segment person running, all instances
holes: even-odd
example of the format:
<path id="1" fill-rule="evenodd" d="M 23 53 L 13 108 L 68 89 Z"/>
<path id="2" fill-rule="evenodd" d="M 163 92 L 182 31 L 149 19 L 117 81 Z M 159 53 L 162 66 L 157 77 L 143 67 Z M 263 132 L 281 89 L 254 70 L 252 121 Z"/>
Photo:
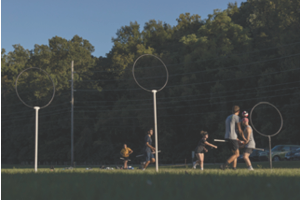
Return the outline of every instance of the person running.
<path id="1" fill-rule="evenodd" d="M 199 141 L 198 145 L 195 150 L 196 156 L 198 159 L 197 161 L 193 163 L 193 168 L 196 169 L 196 165 L 199 164 L 200 164 L 201 170 L 203 170 L 204 156 L 204 152 L 208 152 L 208 151 L 205 147 L 205 145 L 212 146 L 210 147 L 217 148 L 217 146 L 211 144 L 206 141 L 208 137 L 208 133 L 205 131 L 201 131 L 200 134 L 202 135 L 202 139 Z"/>
<path id="2" fill-rule="evenodd" d="M 134 153 L 133 152 L 128 146 L 127 148 L 127 144 L 124 144 L 123 148 L 120 153 L 124 160 L 124 169 L 127 169 L 128 168 L 127 163 L 128 163 L 130 154 Z"/>
<path id="3" fill-rule="evenodd" d="M 144 141 L 145 141 L 144 155 L 145 153 L 145 163 L 142 168 L 142 170 L 145 170 L 150 163 L 154 163 L 155 161 L 155 160 L 154 156 L 152 152 L 155 152 L 155 148 L 152 145 L 152 141 L 151 137 L 153 134 L 153 128 L 152 128 L 147 132 L 147 136 L 146 134 Z"/>
<path id="4" fill-rule="evenodd" d="M 254 140 L 253 133 L 253 131 L 250 125 L 249 124 L 249 119 L 247 118 L 243 118 L 242 120 L 242 124 L 245 128 L 244 130 L 244 134 L 246 138 L 247 143 L 246 141 L 241 147 L 241 148 L 245 148 L 244 151 L 243 157 L 248 168 L 248 170 L 254 170 L 251 164 L 251 162 L 249 158 L 250 154 L 252 153 L 254 148 L 255 148 L 256 144 Z"/>
<path id="5" fill-rule="evenodd" d="M 232 152 L 232 156 L 223 164 L 219 167 L 223 170 L 227 168 L 229 164 L 233 162 L 233 169 L 236 169 L 237 163 L 237 159 L 239 156 L 240 155 L 239 150 L 239 142 L 238 136 L 236 132 L 236 128 L 238 128 L 238 132 L 245 142 L 246 140 L 241 129 L 240 121 L 240 117 L 238 116 L 240 112 L 240 107 L 236 105 L 234 107 L 233 105 L 232 112 L 233 114 L 227 117 L 225 121 L 226 131 L 225 136 L 225 140 L 227 140 L 228 147 L 231 152 Z"/>

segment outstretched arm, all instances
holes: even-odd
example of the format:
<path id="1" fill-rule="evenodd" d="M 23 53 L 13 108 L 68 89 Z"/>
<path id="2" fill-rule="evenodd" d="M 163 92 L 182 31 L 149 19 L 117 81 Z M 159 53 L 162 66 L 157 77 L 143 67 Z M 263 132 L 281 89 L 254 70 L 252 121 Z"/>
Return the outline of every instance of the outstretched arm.
<path id="1" fill-rule="evenodd" d="M 205 144 L 214 148 L 216 148 L 218 147 L 214 145 L 209 143 L 206 141 L 205 140 Z"/>

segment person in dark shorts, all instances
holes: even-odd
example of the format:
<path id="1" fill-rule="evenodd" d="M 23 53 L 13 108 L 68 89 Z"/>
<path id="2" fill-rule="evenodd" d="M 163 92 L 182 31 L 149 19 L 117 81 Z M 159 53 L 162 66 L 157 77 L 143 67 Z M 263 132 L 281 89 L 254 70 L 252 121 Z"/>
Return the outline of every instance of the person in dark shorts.
<path id="1" fill-rule="evenodd" d="M 217 146 L 211 144 L 206 141 L 208 137 L 208 133 L 205 131 L 201 131 L 200 133 L 202 136 L 201 140 L 199 141 L 198 145 L 195 150 L 195 153 L 198 159 L 197 161 L 193 163 L 193 168 L 196 169 L 196 165 L 199 164 L 200 164 L 201 170 L 203 170 L 204 156 L 204 152 L 208 152 L 208 151 L 205 147 L 205 145 L 212 146 L 210 147 L 217 148 Z"/>
<path id="2" fill-rule="evenodd" d="M 124 144 L 123 148 L 120 153 L 124 161 L 124 169 L 127 169 L 128 168 L 127 164 L 129 160 L 129 155 L 133 153 L 133 152 L 128 146 L 127 148 L 127 144 Z"/>
<path id="3" fill-rule="evenodd" d="M 239 146 L 240 140 L 239 142 L 238 136 L 236 132 L 236 128 L 237 128 L 240 135 L 243 139 L 243 140 L 247 141 L 246 140 L 241 129 L 240 121 L 240 117 L 238 116 L 240 112 L 240 110 L 239 106 L 235 105 L 234 107 L 233 105 L 232 112 L 233 114 L 227 117 L 225 121 L 226 131 L 225 136 L 225 140 L 227 140 L 227 144 L 229 149 L 233 154 L 232 155 L 225 163 L 220 166 L 221 169 L 226 169 L 230 163 L 233 163 L 233 169 L 236 169 L 237 163 L 237 159 L 239 156 L 240 155 L 239 150 Z"/>
<path id="4" fill-rule="evenodd" d="M 154 156 L 152 152 L 155 152 L 155 148 L 152 145 L 152 141 L 151 137 L 153 134 L 153 128 L 151 128 L 147 133 L 147 135 L 146 135 L 144 140 L 145 144 L 144 150 L 145 158 L 145 163 L 142 168 L 142 170 L 145 170 L 150 163 L 154 163 L 155 161 L 155 160 Z"/>
<path id="5" fill-rule="evenodd" d="M 250 125 L 249 124 L 249 119 L 247 118 L 243 118 L 242 120 L 242 124 L 245 128 L 244 130 L 244 134 L 247 140 L 241 147 L 242 148 L 244 148 L 244 152 L 243 157 L 248 168 L 248 170 L 254 170 L 253 168 L 250 160 L 249 157 L 256 145 L 253 135 L 253 131 Z"/>

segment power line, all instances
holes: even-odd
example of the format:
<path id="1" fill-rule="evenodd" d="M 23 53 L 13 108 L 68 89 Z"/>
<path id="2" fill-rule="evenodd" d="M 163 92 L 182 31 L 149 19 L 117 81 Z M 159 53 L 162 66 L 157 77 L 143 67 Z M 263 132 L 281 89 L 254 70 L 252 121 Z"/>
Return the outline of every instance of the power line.
<path id="1" fill-rule="evenodd" d="M 3 116 L 9 115 L 11 114 L 22 113 L 27 112 L 31 112 L 31 110 L 27 111 L 16 112 L 8 114 L 3 114 Z M 55 105 L 52 107 L 62 105 L 68 103 L 66 102 L 67 103 L 57 104 L 59 105 Z M 287 71 L 292 71 L 290 70 L 284 70 L 286 71 L 277 72 L 275 73 L 279 73 Z M 262 74 L 264 75 L 275 74 L 273 73 L 269 73 L 267 74 Z M 216 98 L 220 98 L 225 97 L 227 96 L 223 96 L 219 97 L 214 97 Z M 141 100 L 131 100 L 134 101 L 143 101 Z M 243 89 L 246 90 L 250 90 L 248 87 L 247 89 Z M 282 84 L 275 84 L 278 85 L 284 85 Z M 298 69 L 292 69 L 295 70 L 300 70 Z M 165 104 L 163 103 L 157 103 L 160 104 Z M 192 85 L 190 84 L 185 84 L 188 85 Z M 296 82 L 292 82 L 290 83 L 294 83 Z M 266 87 L 268 86 L 264 86 L 262 87 Z M 257 87 L 255 88 L 259 88 L 261 87 Z M 189 101 L 193 101 L 195 100 L 191 100 Z M 211 98 L 212 97 L 208 98 L 211 99 Z M 247 77 L 242 77 L 245 78 Z M 295 81 L 298 82 L 300 81 Z M 261 76 L 260 74 L 259 76 Z M 231 78 L 230 80 L 232 80 Z M 202 82 L 201 84 L 203 84 Z M 284 84 L 286 84 L 285 82 Z M 167 103 L 169 103 L 168 101 Z"/>
<path id="2" fill-rule="evenodd" d="M 1 105 L 1 107 L 7 107 L 12 106 L 24 104 L 21 102 L 18 103 L 10 104 Z M 69 95 L 70 94 L 64 94 L 60 95 L 56 95 L 56 96 L 61 97 Z M 30 102 L 36 102 L 36 100 L 31 100 L 33 101 L 27 101 Z M 42 99 L 44 99 L 43 97 Z"/>
<path id="3" fill-rule="evenodd" d="M 62 129 L 62 127 L 59 127 L 55 128 L 44 128 L 40 129 L 39 127 L 39 132 L 42 132 L 46 130 L 53 130 Z M 14 130 L 14 128 L 12 128 L 3 130 L 4 132 L 7 131 L 5 132 L 9 131 L 9 132 Z M 23 131 L 19 131 L 17 132 L 26 133 L 32 133 L 32 131 L 28 131 L 24 132 Z M 39 124 L 40 126 L 40 123 Z"/>
<path id="4" fill-rule="evenodd" d="M 219 59 L 231 57 L 229 56 L 235 56 L 247 54 L 252 53 L 256 53 L 262 51 L 273 49 L 274 49 L 287 46 L 295 45 L 300 43 L 300 42 L 294 42 L 296 43 L 291 43 L 275 47 L 271 47 L 259 50 L 251 51 L 253 52 L 248 52 L 237 54 L 231 54 L 227 56 L 220 56 L 210 59 L 203 60 L 199 61 L 188 62 L 184 62 L 175 64 L 165 64 L 168 66 L 173 66 L 185 64 L 197 63 L 201 62 L 205 62 Z M 114 72 L 120 71 L 121 72 L 129 70 L 131 71 L 131 69 L 125 69 L 121 70 L 114 70 Z M 95 73 L 102 72 L 111 72 L 109 71 L 88 71 L 91 72 Z M 152 68 L 154 67 L 150 67 L 148 68 Z M 89 72 L 84 72 L 87 73 Z M 80 71 L 79 73 L 81 73 Z"/>
<path id="5" fill-rule="evenodd" d="M 188 105 L 182 106 L 176 106 L 164 107 L 158 108 L 158 110 L 162 110 L 172 108 L 182 108 L 186 107 L 191 108 L 202 106 L 208 106 L 222 104 L 233 102 L 242 101 L 246 101 L 256 99 L 267 98 L 269 97 L 259 97 L 255 98 L 251 98 L 235 100 L 229 101 L 225 101 L 217 103 L 200 104 L 195 104 L 192 106 L 186 106 Z M 111 112 L 118 111 L 125 111 L 123 110 L 115 110 L 111 109 L 113 110 L 103 110 L 87 111 L 74 111 L 77 112 L 94 112 L 109 111 L 113 111 Z M 140 110 L 148 110 L 153 109 L 149 107 L 148 109 L 130 109 L 130 111 L 135 110 L 135 111 Z M 282 96 L 291 95 L 289 92 L 288 94 L 276 95 L 276 97 L 279 96 Z M 276 91 L 281 91 L 279 90 L 273 90 Z M 275 96 L 269 96 L 271 97 L 275 97 Z M 268 90 L 267 92 L 269 92 Z M 272 90 L 271 92 L 273 92 Z"/>
<path id="6" fill-rule="evenodd" d="M 224 111 L 225 110 L 221 110 L 217 111 L 213 111 L 197 113 L 184 114 L 172 115 L 163 115 L 166 116 L 184 116 L 199 115 L 204 114 L 221 113 L 229 113 L 229 111 L 228 110 Z M 123 117 L 121 118 L 104 118 L 107 119 L 119 119 L 130 118 L 135 119 L 140 117 Z M 55 121 L 49 121 L 45 122 L 40 122 L 39 125 L 52 123 L 58 123 Z M 299 103 L 295 103 L 295 104 L 286 105 L 284 106 L 289 106 L 300 105 Z M 78 119 L 83 120 L 83 119 L 87 120 L 91 120 L 92 119 L 84 118 L 75 118 L 73 119 Z M 242 110 L 249 110 L 252 108 L 245 108 Z M 146 118 L 151 118 L 154 116 L 145 116 L 147 117 Z M 59 121 L 63 121 L 68 120 L 70 119 L 63 119 Z M 95 119 L 105 119 L 103 118 L 92 118 Z M 8 130 L 13 130 L 14 128 L 10 129 Z M 4 131 L 7 131 L 7 129 L 4 129 Z M 112 126 L 115 127 L 120 125 L 115 125 L 117 126 Z M 138 127 L 137 125 L 133 127 Z M 290 114 L 287 116 L 291 116 Z M 143 117 L 141 118 L 145 118 L 145 117 Z M 109 126 L 104 126 L 107 127 Z M 185 125 L 187 125 L 186 123 Z M 42 128 L 41 130 L 43 130 Z M 61 127 L 60 128 L 61 130 Z"/>
<path id="7" fill-rule="evenodd" d="M 296 69 L 285 70 L 277 72 L 267 73 L 258 75 L 248 76 L 245 77 L 245 76 L 237 78 L 231 79 L 225 79 L 212 81 L 196 83 L 186 84 L 177 85 L 169 86 L 167 84 L 166 88 L 178 87 L 187 86 L 196 85 L 200 85 L 210 83 L 220 82 L 225 81 L 239 80 L 240 79 L 251 78 L 255 77 L 271 75 L 280 73 L 284 72 L 288 72 L 298 70 L 300 70 L 300 68 L 296 68 Z M 128 88 L 130 89 L 125 89 L 107 90 L 103 90 L 100 92 L 104 91 L 127 91 L 140 90 L 140 88 Z M 88 90 L 86 89 L 82 90 L 78 90 L 78 89 L 75 91 L 84 92 L 99 92 L 98 90 Z"/>
<path id="8" fill-rule="evenodd" d="M 67 110 L 70 110 L 68 109 L 63 109 L 66 110 L 66 111 L 61 112 L 60 110 L 59 112 L 55 111 L 49 112 L 45 115 L 46 114 L 41 114 L 39 115 L 39 119 L 42 119 L 40 118 L 54 115 L 65 113 L 68 112 Z M 1 120 L 2 124 L 4 122 L 10 121 L 14 121 L 13 122 L 22 120 L 31 119 L 27 117 L 29 116 L 25 117 L 20 117 L 7 120 Z M 31 117 L 34 117 L 33 113 Z"/>
<path id="9" fill-rule="evenodd" d="M 232 90 L 220 92 L 215 92 L 203 93 L 195 95 L 187 95 L 177 96 L 169 97 L 159 98 L 160 100 L 167 99 L 182 98 L 198 96 L 204 96 L 214 94 L 218 94 L 234 92 L 238 92 L 255 89 L 261 88 L 272 87 L 277 86 L 290 84 L 295 83 L 299 83 L 300 81 L 293 81 L 295 82 L 290 82 L 278 84 L 267 85 L 263 86 L 249 88 L 236 90 Z M 128 102 L 145 101 L 154 99 L 152 98 L 148 98 L 150 99 L 146 99 L 130 100 L 126 100 L 122 101 L 118 100 L 107 101 L 76 101 L 79 102 L 90 102 L 88 103 L 97 102 L 105 102 L 103 103 L 112 102 Z"/>
<path id="10" fill-rule="evenodd" d="M 9 114 L 1 114 L 1 116 L 14 115 L 12 114 L 25 113 L 34 112 L 34 109 L 33 109 L 28 110 L 27 108 L 27 110 L 15 112 L 9 112 Z M 51 106 L 51 108 L 63 105 L 69 103 L 67 102 L 64 103 Z M 48 112 L 44 112 L 40 110 L 39 112 L 45 114 L 43 113 L 48 113 L 49 111 Z M 54 112 L 52 111 L 54 110 L 50 111 L 50 112 Z"/>
<path id="11" fill-rule="evenodd" d="M 236 67 L 245 66 L 253 64 L 255 64 L 272 61 L 279 60 L 285 58 L 293 57 L 296 56 L 300 55 L 300 52 L 299 54 L 295 54 L 287 56 L 285 56 L 277 58 L 260 61 L 258 61 L 247 63 L 237 65 L 226 67 L 212 69 L 208 69 L 200 71 L 191 72 L 187 73 L 183 73 L 173 74 L 169 75 L 169 77 L 181 76 L 191 74 L 204 73 L 217 70 L 224 69 L 228 69 Z M 120 80 L 124 81 L 133 80 L 131 79 L 114 79 L 110 80 L 109 79 L 105 80 L 81 80 L 81 82 L 87 81 L 85 82 L 98 81 L 104 82 L 115 81 L 120 81 Z M 159 78 L 163 78 L 166 76 L 151 76 L 153 77 L 141 78 L 138 80 L 143 80 Z"/>
<path id="12" fill-rule="evenodd" d="M 294 82 L 285 83 L 281 84 L 269 85 L 260 87 L 256 87 L 248 88 L 240 90 L 232 90 L 224 92 L 207 93 L 194 95 L 186 95 L 182 96 L 172 97 L 159 98 L 159 100 L 171 99 L 178 98 L 196 97 L 201 96 L 205 96 L 213 94 L 229 93 L 232 92 L 238 93 L 242 91 L 252 90 L 261 88 L 272 87 L 276 86 L 289 84 L 294 83 L 299 83 L 300 81 L 296 81 Z M 140 101 L 148 101 L 152 100 L 152 98 L 150 99 L 135 100 L 121 101 L 118 100 L 114 101 L 108 101 L 110 102 L 114 102 L 118 103 L 123 102 L 130 102 L 135 101 L 133 102 Z M 192 101 L 197 100 L 199 99 L 196 99 L 192 100 L 182 100 L 169 102 L 160 102 L 156 104 L 161 104 L 177 102 L 184 101 Z M 95 108 L 102 107 L 108 107 L 106 106 L 99 106 L 95 105 L 97 106 L 76 106 L 77 108 L 80 107 L 87 107 L 85 108 L 93 107 L 97 107 Z M 227 96 L 220 96 L 205 98 L 207 99 L 216 98 L 220 98 L 225 97 L 232 96 L 234 95 L 229 95 Z M 106 102 L 104 101 L 79 101 L 82 102 Z M 138 104 L 141 105 L 152 105 L 152 103 L 147 103 L 145 104 Z M 290 88 L 286 88 L 283 90 L 292 89 Z M 300 86 L 298 87 L 293 87 L 295 88 L 299 88 Z M 203 100 L 202 97 L 201 100 Z M 130 105 L 132 104 L 127 104 Z M 282 90 L 281 88 L 280 90 Z M 269 89 L 268 91 L 270 91 Z M 272 91 L 274 91 L 273 89 Z M 275 91 L 277 91 L 276 89 Z M 249 94 L 248 92 L 247 94 Z"/>
<path id="13" fill-rule="evenodd" d="M 227 110 L 225 112 L 224 110 L 220 110 L 218 111 L 203 112 L 197 113 L 182 114 L 172 115 L 158 115 L 158 118 L 163 117 L 167 117 L 182 116 L 186 116 L 201 115 L 205 114 L 220 113 L 227 113 L 231 112 Z M 110 119 L 108 120 L 113 119 L 129 119 L 146 118 L 153 118 L 152 114 L 151 116 L 146 116 L 130 117 L 114 117 L 98 118 L 92 118 L 95 119 Z M 81 120 L 85 118 L 73 118 L 76 119 L 81 119 Z M 91 119 L 86 119 L 89 120 Z M 299 105 L 298 103 L 297 105 Z M 244 110 L 246 110 L 245 108 Z M 249 109 L 250 111 L 250 108 Z"/>

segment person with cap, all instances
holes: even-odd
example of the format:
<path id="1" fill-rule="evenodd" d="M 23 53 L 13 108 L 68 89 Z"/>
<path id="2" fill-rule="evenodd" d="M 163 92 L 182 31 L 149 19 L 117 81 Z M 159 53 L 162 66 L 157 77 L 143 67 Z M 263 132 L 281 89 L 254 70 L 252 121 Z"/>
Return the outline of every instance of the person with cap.
<path id="1" fill-rule="evenodd" d="M 249 158 L 250 154 L 252 153 L 254 148 L 255 148 L 256 144 L 254 140 L 253 131 L 250 125 L 249 124 L 249 119 L 247 118 L 243 118 L 242 120 L 242 124 L 245 128 L 244 131 L 244 135 L 246 139 L 246 142 L 240 147 L 243 148 L 244 148 L 244 152 L 243 157 L 248 168 L 248 170 L 254 170 L 251 164 L 251 162 Z"/>

